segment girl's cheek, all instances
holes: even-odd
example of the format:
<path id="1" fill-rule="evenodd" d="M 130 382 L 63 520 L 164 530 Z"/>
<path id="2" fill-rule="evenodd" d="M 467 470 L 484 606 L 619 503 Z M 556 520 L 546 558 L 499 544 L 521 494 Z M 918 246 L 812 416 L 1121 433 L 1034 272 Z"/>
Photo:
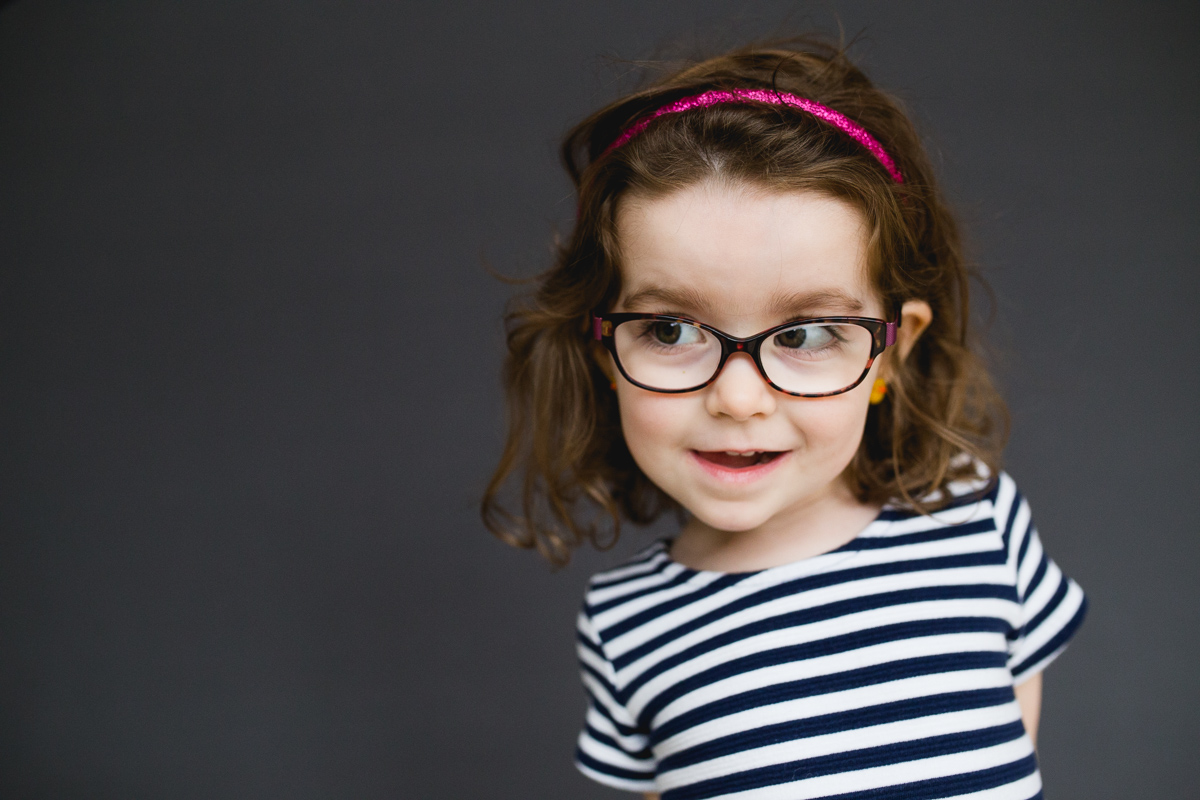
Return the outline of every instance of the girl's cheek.
<path id="1" fill-rule="evenodd" d="M 865 398 L 859 398 L 852 393 L 821 399 L 796 399 L 788 405 L 789 414 L 793 427 L 802 432 L 807 446 L 813 447 L 856 450 L 864 431 L 868 407 Z"/>
<path id="2" fill-rule="evenodd" d="M 656 449 L 676 444 L 678 429 L 686 427 L 688 398 L 647 392 L 629 386 L 628 391 L 620 389 L 619 401 L 621 424 L 627 445 L 636 456 L 640 453 L 649 454 Z"/>

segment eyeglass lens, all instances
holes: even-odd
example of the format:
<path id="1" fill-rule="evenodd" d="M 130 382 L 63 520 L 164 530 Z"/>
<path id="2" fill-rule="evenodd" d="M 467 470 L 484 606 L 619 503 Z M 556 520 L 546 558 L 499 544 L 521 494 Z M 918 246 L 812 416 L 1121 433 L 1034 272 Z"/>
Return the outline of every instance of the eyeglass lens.
<path id="1" fill-rule="evenodd" d="M 842 390 L 859 380 L 870 358 L 873 341 L 871 331 L 853 323 L 821 322 L 800 324 L 778 331 L 762 343 L 760 354 L 763 369 L 769 380 L 783 390 L 800 394 L 820 394 Z M 719 339 L 702 328 L 688 323 L 662 320 L 630 320 L 615 326 L 614 337 L 618 359 L 631 379 L 648 387 L 666 390 L 682 390 L 702 386 L 713 377 L 720 363 L 722 349 Z"/>

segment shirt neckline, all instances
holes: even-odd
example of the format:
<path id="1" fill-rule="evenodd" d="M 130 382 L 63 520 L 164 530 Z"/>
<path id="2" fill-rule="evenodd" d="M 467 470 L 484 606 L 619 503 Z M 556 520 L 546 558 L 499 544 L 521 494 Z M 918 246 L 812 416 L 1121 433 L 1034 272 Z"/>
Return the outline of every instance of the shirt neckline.
<path id="1" fill-rule="evenodd" d="M 755 570 L 731 571 L 696 569 L 685 565 L 675 560 L 671 554 L 671 548 L 677 536 L 662 537 L 658 540 L 657 545 L 669 565 L 673 566 L 683 573 L 694 576 L 711 576 L 715 578 L 747 578 L 787 571 L 792 572 L 817 574 L 833 567 L 862 552 L 860 548 L 854 547 L 855 543 L 870 532 L 888 527 L 894 522 L 887 513 L 895 510 L 891 504 L 885 504 L 873 519 L 851 539 L 838 547 L 824 552 L 796 560 Z"/>

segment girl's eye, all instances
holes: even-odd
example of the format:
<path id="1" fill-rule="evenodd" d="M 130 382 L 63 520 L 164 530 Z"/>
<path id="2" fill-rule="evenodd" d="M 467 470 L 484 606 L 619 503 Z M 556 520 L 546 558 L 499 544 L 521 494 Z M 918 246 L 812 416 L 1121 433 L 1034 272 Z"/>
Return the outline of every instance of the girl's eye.
<path id="1" fill-rule="evenodd" d="M 784 330 L 775 336 L 775 342 L 781 347 L 790 349 L 817 350 L 829 346 L 842 339 L 837 334 L 833 326 L 825 325 L 805 325 Z"/>
<path id="2" fill-rule="evenodd" d="M 659 321 L 652 324 L 649 331 L 650 335 L 657 343 L 665 345 L 673 345 L 694 344 L 700 342 L 702 338 L 700 330 L 692 326 L 674 322 Z"/>

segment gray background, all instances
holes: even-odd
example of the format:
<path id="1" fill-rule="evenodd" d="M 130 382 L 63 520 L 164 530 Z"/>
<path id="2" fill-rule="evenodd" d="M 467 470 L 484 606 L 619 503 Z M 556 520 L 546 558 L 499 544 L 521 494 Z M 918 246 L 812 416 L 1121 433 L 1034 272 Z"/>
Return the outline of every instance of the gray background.
<path id="1" fill-rule="evenodd" d="M 577 776 L 569 761 L 584 705 L 572 654 L 573 619 L 586 577 L 651 535 L 633 532 L 618 553 L 586 554 L 559 573 L 492 540 L 477 520 L 475 503 L 500 447 L 499 316 L 509 292 L 481 264 L 528 276 L 546 264 L 549 238 L 574 206 L 554 153 L 565 127 L 625 86 L 629 67 L 605 57 L 646 58 L 668 41 L 727 43 L 776 30 L 843 27 L 863 40 L 852 51 L 873 77 L 911 105 L 998 298 L 992 333 L 1015 423 L 1007 464 L 1030 498 L 1049 552 L 1090 592 L 1092 615 L 1067 654 L 1048 671 L 1040 752 L 1051 798 L 1193 798 L 1198 722 L 1197 352 L 1198 20 L 1196 3 L 490 2 L 349 4 L 258 2 L 19 2 L 0 9 L 0 795 L 6 798 L 447 798 L 620 797 Z"/>

